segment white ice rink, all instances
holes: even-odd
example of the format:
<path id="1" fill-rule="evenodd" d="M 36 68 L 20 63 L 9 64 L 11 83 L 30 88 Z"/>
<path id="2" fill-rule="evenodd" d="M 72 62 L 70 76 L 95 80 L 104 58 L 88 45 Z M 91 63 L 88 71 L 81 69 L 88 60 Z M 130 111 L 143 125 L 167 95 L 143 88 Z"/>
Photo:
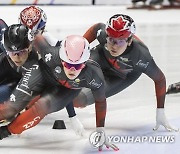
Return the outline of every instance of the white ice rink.
<path id="1" fill-rule="evenodd" d="M 125 6 L 70 6 L 72 7 L 64 6 L 42 6 L 42 9 L 47 13 L 48 19 L 47 29 L 56 37 L 60 39 L 70 34 L 83 34 L 88 27 L 97 22 L 106 22 L 108 18 L 116 13 L 124 13 L 129 15 L 135 20 L 137 27 L 137 34 L 148 46 L 153 57 L 166 76 L 168 85 L 172 83 L 180 81 L 180 10 L 162 10 L 158 11 L 138 10 L 127 10 Z M 180 132 L 167 132 L 164 128 L 160 127 L 158 131 L 155 132 L 151 129 L 155 126 L 156 102 L 153 81 L 143 74 L 138 81 L 128 88 L 119 94 L 107 99 L 108 103 L 108 109 L 106 121 L 106 134 L 115 136 L 162 136 L 173 135 L 176 140 L 172 143 L 116 143 L 120 149 L 117 153 L 109 149 L 104 149 L 102 153 L 137 154 L 180 154 Z M 78 154 L 99 153 L 96 149 L 92 148 L 87 138 L 81 138 L 75 135 L 75 134 L 71 128 L 70 123 L 65 110 L 47 116 L 40 124 L 18 136 L 12 136 L 1 141 L 0 142 L 0 154 Z M 180 128 L 180 94 L 168 95 L 166 98 L 165 111 L 170 124 Z M 77 114 L 89 134 L 95 129 L 95 115 L 94 104 L 84 109 L 76 109 Z M 1 19 L 2 18 L 9 24 L 17 23 L 17 18 L 19 13 L 25 6 L 8 7 L 6 6 L 0 6 Z M 67 129 L 65 130 L 56 130 L 52 129 L 53 122 L 58 119 L 64 119 Z"/>

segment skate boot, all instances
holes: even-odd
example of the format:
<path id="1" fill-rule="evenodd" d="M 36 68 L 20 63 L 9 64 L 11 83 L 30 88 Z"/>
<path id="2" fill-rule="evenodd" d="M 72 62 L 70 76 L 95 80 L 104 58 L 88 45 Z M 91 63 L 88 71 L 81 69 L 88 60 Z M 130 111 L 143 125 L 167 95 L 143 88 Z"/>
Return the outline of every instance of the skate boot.
<path id="1" fill-rule="evenodd" d="M 137 5 L 136 4 L 136 3 L 141 2 L 143 2 L 145 6 L 145 2 L 148 0 L 132 0 L 133 6 Z"/>
<path id="2" fill-rule="evenodd" d="M 145 3 L 147 0 L 132 0 L 132 3 L 142 2 L 141 1 Z"/>
<path id="3" fill-rule="evenodd" d="M 158 9 L 162 8 L 162 6 L 163 0 L 151 0 L 150 2 L 150 6 L 153 8 Z"/>
<path id="4" fill-rule="evenodd" d="M 162 5 L 163 1 L 164 0 L 151 0 L 150 3 L 150 5 Z"/>
<path id="5" fill-rule="evenodd" d="M 7 137 L 11 135 L 11 134 L 8 129 L 7 126 L 4 126 L 0 127 L 0 140 L 2 140 L 2 139 Z"/>
<path id="6" fill-rule="evenodd" d="M 169 2 L 171 6 L 178 5 L 180 6 L 180 0 L 169 0 Z"/>
<path id="7" fill-rule="evenodd" d="M 176 83 L 169 85 L 168 89 L 166 93 L 167 94 L 172 94 L 179 93 L 180 91 L 180 82 Z"/>

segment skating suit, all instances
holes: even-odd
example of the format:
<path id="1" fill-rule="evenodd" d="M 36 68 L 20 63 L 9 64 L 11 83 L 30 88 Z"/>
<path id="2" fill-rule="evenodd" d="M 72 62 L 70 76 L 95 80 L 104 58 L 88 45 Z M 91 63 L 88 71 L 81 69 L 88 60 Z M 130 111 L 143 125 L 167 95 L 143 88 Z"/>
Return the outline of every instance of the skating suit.
<path id="1" fill-rule="evenodd" d="M 38 59 L 37 55 L 35 51 L 32 51 L 29 56 L 27 60 L 23 66 L 19 67 L 17 67 L 9 57 L 6 52 L 4 52 L 0 53 L 0 87 L 0 92 L 1 90 L 0 97 L 0 102 L 2 102 L 8 99 L 11 93 L 21 78 L 24 73 L 25 75 L 26 70 Z M 8 93 L 7 91 L 6 89 L 8 89 Z M 7 96 L 4 95 L 7 94 Z"/>
<path id="2" fill-rule="evenodd" d="M 106 38 L 107 36 L 105 32 L 105 24 L 101 23 L 98 23 L 89 28 L 83 36 L 88 39 L 89 43 L 96 39 L 100 42 L 100 43 L 91 50 L 91 59 L 99 63 L 105 77 L 106 85 L 106 97 L 109 97 L 113 95 L 118 93 L 126 88 L 136 81 L 140 76 L 143 72 L 145 74 L 154 81 L 156 91 L 157 103 L 157 107 L 164 107 L 165 96 L 166 88 L 166 80 L 164 74 L 156 64 L 151 55 L 147 47 L 135 36 L 133 37 L 133 41 L 130 46 L 128 46 L 124 53 L 117 57 L 111 56 L 106 46 Z M 92 104 L 94 101 L 91 93 L 84 88 L 74 102 L 75 106 L 84 106 L 89 105 L 86 103 Z"/>
<path id="3" fill-rule="evenodd" d="M 106 113 L 106 100 L 104 86 L 104 79 L 103 74 L 98 64 L 92 60 L 87 62 L 85 68 L 81 72 L 77 78 L 73 80 L 68 79 L 65 74 L 59 56 L 59 47 L 53 47 L 49 45 L 45 39 L 41 36 L 39 36 L 34 43 L 36 49 L 40 54 L 42 59 L 35 63 L 27 70 L 25 74 L 20 81 L 10 97 L 10 101 L 7 102 L 8 106 L 6 110 L 11 110 L 11 116 L 17 112 L 21 111 L 33 97 L 41 93 L 43 98 L 47 98 L 48 101 L 44 102 L 39 102 L 38 105 L 39 107 L 40 105 L 43 111 L 43 107 L 46 115 L 47 114 L 58 111 L 62 109 L 75 98 L 83 87 L 85 87 L 91 90 L 96 103 L 97 119 L 97 126 L 104 126 L 104 122 Z M 8 118 L 9 114 L 5 114 L 4 110 L 0 110 L 0 120 L 4 118 Z"/>

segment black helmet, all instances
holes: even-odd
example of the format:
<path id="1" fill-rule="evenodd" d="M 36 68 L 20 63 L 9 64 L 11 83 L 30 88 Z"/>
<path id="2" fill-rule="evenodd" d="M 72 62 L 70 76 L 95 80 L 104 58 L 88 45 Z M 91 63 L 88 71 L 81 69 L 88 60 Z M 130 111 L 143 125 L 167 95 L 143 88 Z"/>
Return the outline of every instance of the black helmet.
<path id="1" fill-rule="evenodd" d="M 4 37 L 4 46 L 7 51 L 15 52 L 21 50 L 22 50 L 29 47 L 30 43 L 31 43 L 28 38 L 28 27 L 24 26 L 26 25 L 18 24 L 14 24 L 10 26 L 9 26 L 7 30 L 5 30 Z"/>

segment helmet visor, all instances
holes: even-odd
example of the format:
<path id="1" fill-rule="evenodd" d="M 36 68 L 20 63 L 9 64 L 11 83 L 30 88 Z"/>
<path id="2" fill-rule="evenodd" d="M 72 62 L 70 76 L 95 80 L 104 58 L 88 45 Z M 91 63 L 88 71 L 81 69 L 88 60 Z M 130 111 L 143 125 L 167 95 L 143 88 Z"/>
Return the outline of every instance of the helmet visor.
<path id="1" fill-rule="evenodd" d="M 107 42 L 113 45 L 124 46 L 128 41 L 128 39 L 116 39 L 111 37 L 107 37 Z"/>
<path id="2" fill-rule="evenodd" d="M 12 56 L 19 55 L 17 56 L 22 56 L 23 55 L 29 51 L 29 48 L 27 48 L 17 51 L 7 51 L 8 55 Z"/>
<path id="3" fill-rule="evenodd" d="M 63 66 L 67 68 L 67 69 L 76 68 L 74 69 L 79 70 L 83 68 L 84 68 L 85 63 L 84 65 L 84 63 L 78 64 L 72 64 L 62 61 Z"/>

